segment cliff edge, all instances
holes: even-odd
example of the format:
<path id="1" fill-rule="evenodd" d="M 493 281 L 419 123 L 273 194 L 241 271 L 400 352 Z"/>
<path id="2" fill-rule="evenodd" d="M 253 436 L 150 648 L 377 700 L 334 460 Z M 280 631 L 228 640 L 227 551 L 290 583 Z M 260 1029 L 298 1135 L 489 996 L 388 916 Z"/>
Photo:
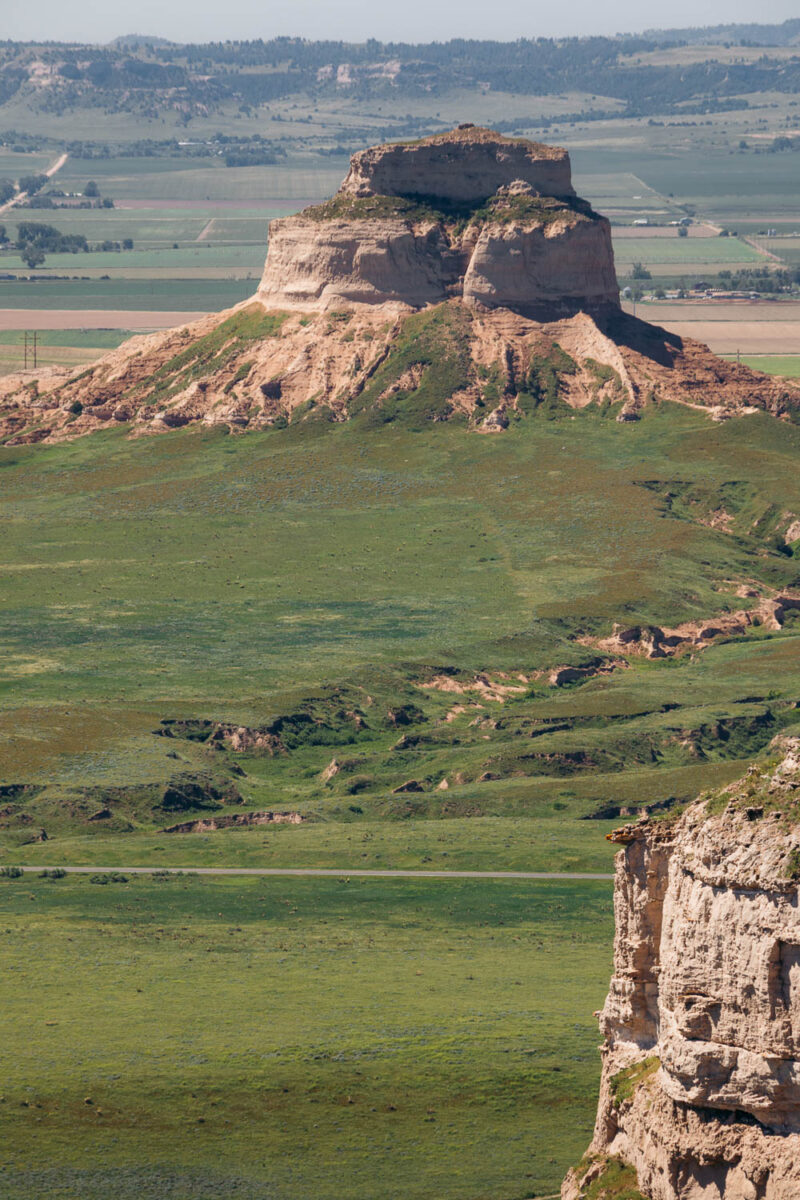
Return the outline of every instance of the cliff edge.
<path id="1" fill-rule="evenodd" d="M 614 973 L 599 1023 L 604 1036 L 601 1090 L 593 1142 L 582 1163 L 569 1174 L 562 1188 L 563 1200 L 611 1197 L 619 1180 L 646 1200 L 796 1200 L 800 1195 L 800 908 L 800 739 L 783 737 L 778 743 L 779 759 L 764 767 L 752 766 L 744 778 L 715 795 L 698 799 L 677 821 L 643 820 L 610 836 L 623 847 L 616 860 Z"/>

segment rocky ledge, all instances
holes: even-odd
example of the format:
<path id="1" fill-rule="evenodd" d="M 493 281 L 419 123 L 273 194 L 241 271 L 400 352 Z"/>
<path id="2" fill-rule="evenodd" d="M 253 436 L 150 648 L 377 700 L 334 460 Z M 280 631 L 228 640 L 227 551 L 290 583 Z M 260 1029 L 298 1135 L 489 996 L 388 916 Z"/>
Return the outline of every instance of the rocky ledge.
<path id="1" fill-rule="evenodd" d="M 132 340 L 82 371 L 39 370 L 0 379 L 0 441 L 10 445 L 58 441 L 119 423 L 136 433 L 161 432 L 199 421 L 234 431 L 269 428 L 299 421 L 340 421 L 364 414 L 376 422 L 457 420 L 480 432 L 497 433 L 542 409 L 550 414 L 595 405 L 619 421 L 635 419 L 644 406 L 666 400 L 697 407 L 719 418 L 762 410 L 785 419 L 800 411 L 800 387 L 718 359 L 704 346 L 625 315 L 619 305 L 608 222 L 573 193 L 567 151 L 467 126 L 417 143 L 375 147 L 355 155 L 348 176 L 332 200 L 272 224 L 264 276 L 255 297 L 233 309 L 175 330 Z"/>
<path id="2" fill-rule="evenodd" d="M 616 859 L 614 975 L 600 1021 L 604 1035 L 602 1083 L 594 1139 L 586 1157 L 564 1182 L 562 1200 L 609 1196 L 619 1180 L 646 1200 L 796 1200 L 800 1193 L 800 914 L 797 901 L 800 876 L 800 740 L 782 737 L 774 744 L 775 758 L 719 793 L 701 798 L 676 820 L 644 819 L 609 836 L 624 847 Z"/>

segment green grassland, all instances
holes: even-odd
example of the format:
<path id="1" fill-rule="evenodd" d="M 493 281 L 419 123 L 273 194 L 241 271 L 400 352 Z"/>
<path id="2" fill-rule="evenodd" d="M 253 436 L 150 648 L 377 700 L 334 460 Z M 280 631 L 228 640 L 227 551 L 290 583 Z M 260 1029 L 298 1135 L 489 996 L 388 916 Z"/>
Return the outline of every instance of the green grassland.
<path id="1" fill-rule="evenodd" d="M 115 270 L 125 272 L 145 268 L 168 278 L 177 278 L 182 267 L 200 271 L 223 268 L 233 274 L 237 269 L 246 268 L 260 275 L 265 255 L 266 222 L 263 229 L 263 245 L 223 245 L 193 242 L 178 249 L 162 248 L 70 254 L 51 254 L 46 257 L 46 268 L 38 274 L 84 273 L 88 269 L 95 271 Z M 0 256 L 0 270 L 13 266 L 28 274 L 18 255 L 8 254 Z"/>
<path id="2" fill-rule="evenodd" d="M 37 365 L 72 365 L 92 361 L 118 345 L 131 335 L 125 331 L 109 330 L 74 330 L 44 330 L 37 333 Z M 23 369 L 25 361 L 24 332 L 0 330 L 0 375 Z"/>
<path id="3" fill-rule="evenodd" d="M 527 1196 L 551 1193 L 590 1137 L 599 1071 L 593 1010 L 601 1003 L 610 966 L 612 920 L 609 884 L 398 880 L 137 879 L 100 886 L 87 880 L 26 878 L 0 881 L 4 979 L 4 1038 L 16 1051 L 6 1060 L 0 1106 L 2 1193 L 8 1200 L 227 1197 L 425 1197 Z"/>
<path id="4" fill-rule="evenodd" d="M 217 844 L 250 863 L 329 864 L 358 826 L 377 839 L 342 865 L 424 863 L 441 818 L 460 822 L 446 851 L 462 866 L 584 867 L 608 862 L 599 824 L 584 817 L 688 798 L 701 786 L 721 780 L 795 721 L 800 647 L 791 618 L 778 634 L 759 627 L 695 656 L 659 662 L 640 660 L 566 687 L 550 686 L 546 672 L 555 665 L 602 666 L 603 656 L 579 638 L 608 633 L 614 621 L 667 624 L 742 607 L 736 588 L 749 581 L 768 589 L 796 585 L 797 564 L 778 532 L 800 505 L 795 464 L 800 430 L 758 415 L 718 425 L 686 409 L 664 405 L 630 426 L 587 413 L 527 418 L 499 438 L 482 438 L 454 425 L 430 424 L 419 433 L 399 409 L 392 424 L 376 426 L 370 412 L 341 427 L 314 422 L 237 437 L 198 428 L 131 442 L 121 430 L 58 446 L 0 450 L 5 551 L 0 723 L 5 783 L 23 789 L 2 822 L 7 861 L 101 861 L 145 861 L 165 825 L 212 811 L 297 810 L 309 821 L 285 831 L 244 830 L 198 842 L 171 835 L 157 861 L 219 862 Z M 262 731 L 268 747 L 238 752 L 211 738 L 215 721 Z M 476 671 L 513 690 L 489 696 L 474 689 Z M 491 818 L 492 838 L 474 836 L 469 820 Z M 729 531 L 707 524 L 722 504 Z M 388 827 L 396 820 L 410 831 L 408 844 Z M 340 769 L 327 781 L 321 774 L 335 757 Z M 448 688 L 424 686 L 444 673 Z M 164 801 L 173 784 L 184 799 Z"/>
<path id="5" fill-rule="evenodd" d="M 795 355 L 780 355 L 776 356 L 762 355 L 749 355 L 741 356 L 741 362 L 757 370 L 788 378 L 800 378 L 800 354 Z"/>

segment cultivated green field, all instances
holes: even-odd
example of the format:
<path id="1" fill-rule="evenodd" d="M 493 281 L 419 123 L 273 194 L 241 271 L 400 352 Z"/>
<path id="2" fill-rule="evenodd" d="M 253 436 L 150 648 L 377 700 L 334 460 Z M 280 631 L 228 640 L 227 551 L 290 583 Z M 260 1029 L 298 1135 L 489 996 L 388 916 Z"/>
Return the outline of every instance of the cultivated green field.
<path id="1" fill-rule="evenodd" d="M 747 365 L 764 372 L 788 378 L 800 378 L 800 354 L 779 356 L 751 355 L 741 356 L 741 361 Z"/>
<path id="2" fill-rule="evenodd" d="M 677 265 L 688 271 L 702 269 L 707 265 L 719 265 L 763 263 L 764 259 L 753 247 L 736 238 L 679 238 L 676 231 L 675 238 L 626 238 L 616 240 L 614 244 L 615 259 L 618 266 L 641 261 L 653 270 L 662 265 Z"/>
<path id="3" fill-rule="evenodd" d="M 202 311 L 215 312 L 233 306 L 251 295 L 255 289 L 254 281 L 210 278 L 178 279 L 128 279 L 121 277 L 105 280 L 80 278 L 81 257 L 73 273 L 77 278 L 26 282 L 0 281 L 0 309 L 71 309 L 77 312 L 88 309 L 164 311 Z"/>

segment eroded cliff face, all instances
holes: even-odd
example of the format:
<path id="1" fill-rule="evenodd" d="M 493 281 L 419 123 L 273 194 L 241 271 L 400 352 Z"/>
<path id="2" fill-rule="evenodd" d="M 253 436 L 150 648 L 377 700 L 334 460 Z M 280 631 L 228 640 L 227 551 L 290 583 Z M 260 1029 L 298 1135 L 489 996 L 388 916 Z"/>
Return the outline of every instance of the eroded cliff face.
<path id="1" fill-rule="evenodd" d="M 333 200 L 271 223 L 269 251 L 258 297 L 269 308 L 319 310 L 353 304 L 383 304 L 416 308 L 458 297 L 470 306 L 507 307 L 529 316 L 551 318 L 583 310 L 600 311 L 619 302 L 609 223 L 574 195 L 567 151 L 469 126 L 416 143 L 374 147 L 356 154 L 341 188 Z"/>
<path id="2" fill-rule="evenodd" d="M 800 1195 L 800 910 L 798 906 L 800 761 L 796 738 L 780 743 L 781 761 L 767 768 L 752 767 L 747 776 L 717 796 L 698 801 L 675 823 L 647 821 L 617 831 L 613 838 L 624 846 L 616 861 L 614 974 L 600 1021 L 604 1037 L 601 1091 L 594 1140 L 584 1161 L 568 1177 L 561 1192 L 564 1200 L 603 1195 L 604 1173 L 626 1169 L 645 1200 L 796 1200 Z"/>

